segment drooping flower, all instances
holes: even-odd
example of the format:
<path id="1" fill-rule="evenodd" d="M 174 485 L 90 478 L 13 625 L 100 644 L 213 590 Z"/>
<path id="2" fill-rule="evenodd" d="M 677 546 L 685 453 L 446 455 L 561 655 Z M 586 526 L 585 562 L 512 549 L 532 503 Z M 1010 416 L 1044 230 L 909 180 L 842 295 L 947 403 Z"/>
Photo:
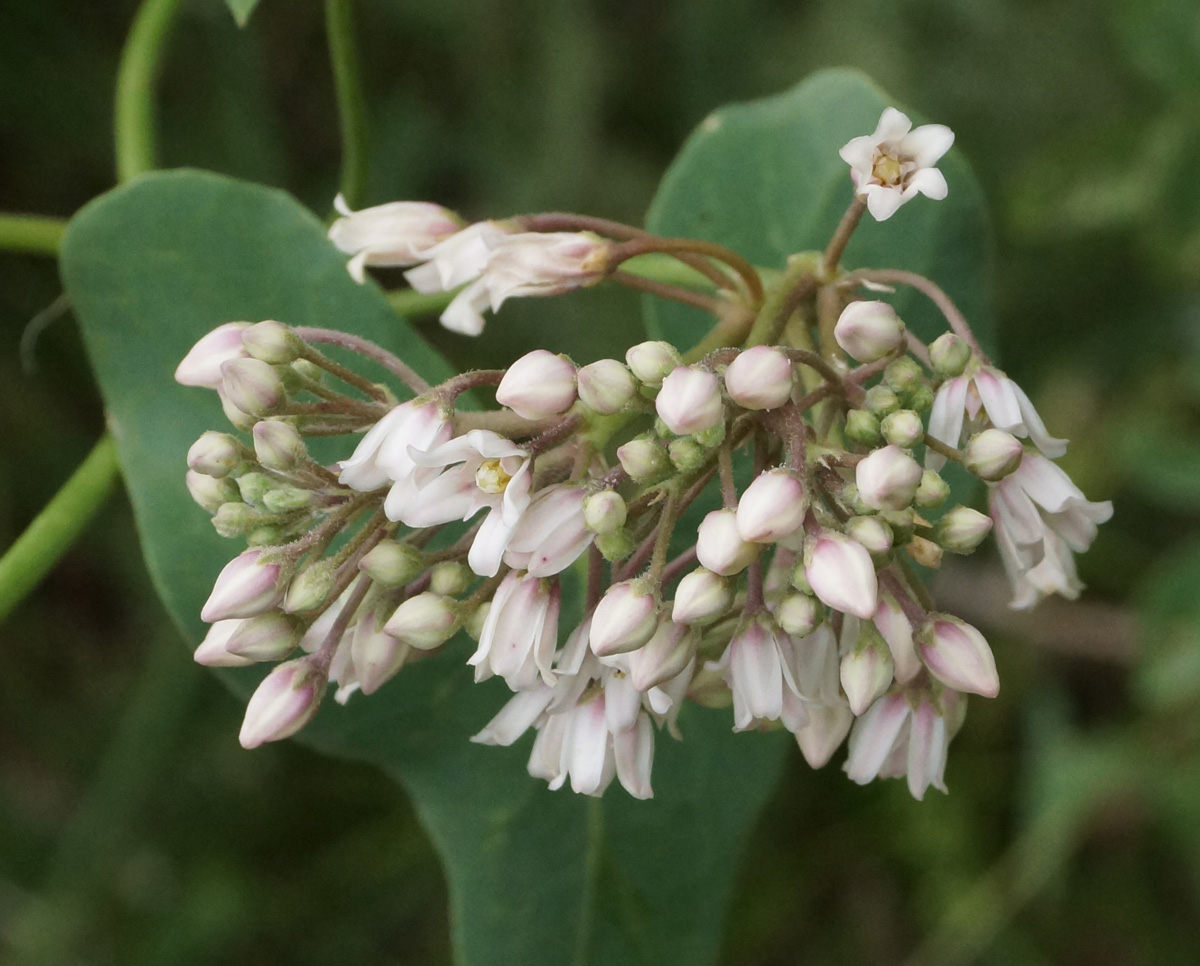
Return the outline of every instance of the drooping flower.
<path id="1" fill-rule="evenodd" d="M 907 693 L 895 692 L 880 698 L 855 723 L 850 735 L 849 754 L 845 767 L 848 777 L 859 784 L 866 784 L 876 778 L 907 776 L 908 787 L 914 798 L 921 800 L 930 785 L 945 793 L 944 772 L 951 731 L 945 716 L 926 695 L 914 704 Z M 945 691 L 940 698 L 943 706 L 962 701 L 955 692 Z"/>
<path id="2" fill-rule="evenodd" d="M 467 662 L 475 668 L 475 681 L 482 681 L 494 675 L 501 676 L 513 691 L 523 691 L 534 687 L 539 679 L 548 685 L 556 683 L 551 665 L 557 640 L 560 595 L 558 583 L 514 572 L 506 575 L 495 593 L 480 636 L 477 650 Z"/>
<path id="3" fill-rule="evenodd" d="M 596 534 L 585 523 L 584 510 L 586 491 L 578 485 L 556 484 L 540 489 L 533 497 L 513 532 L 504 559 L 509 566 L 527 571 L 533 577 L 547 577 L 561 572 L 573 563 L 590 545 Z"/>
<path id="4" fill-rule="evenodd" d="M 733 636 L 728 648 L 725 664 L 725 675 L 733 696 L 735 730 L 740 731 L 754 727 L 757 721 L 780 720 L 788 710 L 792 731 L 808 723 L 800 702 L 801 695 L 792 665 L 794 658 L 791 641 L 770 618 L 761 616 L 746 621 Z"/>
<path id="5" fill-rule="evenodd" d="M 902 205 L 919 192 L 934 200 L 945 199 L 948 190 L 945 178 L 935 165 L 953 144 L 954 134 L 947 126 L 937 124 L 923 125 L 913 130 L 910 118 L 890 106 L 883 113 L 873 134 L 854 138 L 841 148 L 839 154 L 851 167 L 851 176 L 858 194 L 866 198 L 868 210 L 877 221 L 887 220 Z"/>
<path id="6" fill-rule="evenodd" d="M 366 266 L 403 267 L 415 265 L 425 260 L 435 246 L 462 229 L 464 223 L 457 215 L 440 205 L 424 202 L 393 202 L 356 211 L 352 211 L 341 193 L 335 199 L 334 206 L 341 216 L 329 227 L 329 239 L 342 251 L 352 255 L 347 268 L 352 277 L 360 283 L 364 281 Z"/>

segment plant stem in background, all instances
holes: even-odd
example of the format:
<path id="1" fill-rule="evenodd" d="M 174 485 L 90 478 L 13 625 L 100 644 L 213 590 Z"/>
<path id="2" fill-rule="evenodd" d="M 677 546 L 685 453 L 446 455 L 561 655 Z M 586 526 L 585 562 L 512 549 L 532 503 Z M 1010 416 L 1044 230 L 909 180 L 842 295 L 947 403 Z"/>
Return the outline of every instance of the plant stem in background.
<path id="1" fill-rule="evenodd" d="M 34 215 L 0 214 L 0 250 L 53 256 L 57 254 L 66 226 L 65 219 Z"/>
<path id="2" fill-rule="evenodd" d="M 154 168 L 156 163 L 156 148 L 153 91 L 161 65 L 165 38 L 177 12 L 181 0 L 144 0 L 135 18 L 122 53 L 117 81 L 114 110 L 114 136 L 118 182 L 123 182 Z"/>
<path id="3" fill-rule="evenodd" d="M 328 42 L 341 127 L 342 163 L 340 190 L 348 205 L 354 210 L 362 206 L 365 191 L 367 168 L 365 105 L 363 96 L 359 56 L 354 35 L 353 0 L 326 0 L 325 9 Z"/>
<path id="4" fill-rule="evenodd" d="M 116 448 L 111 436 L 105 434 L 64 486 L 0 559 L 0 622 L 35 587 L 77 538 L 114 489 L 118 472 Z"/>

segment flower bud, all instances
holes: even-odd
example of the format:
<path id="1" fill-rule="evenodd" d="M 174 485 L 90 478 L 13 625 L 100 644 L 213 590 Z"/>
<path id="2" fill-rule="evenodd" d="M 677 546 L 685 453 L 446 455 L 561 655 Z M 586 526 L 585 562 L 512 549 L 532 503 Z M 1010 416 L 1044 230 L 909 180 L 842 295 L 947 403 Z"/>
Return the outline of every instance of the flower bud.
<path id="1" fill-rule="evenodd" d="M 640 579 L 613 584 L 600 601 L 593 614 L 590 631 L 590 647 L 597 656 L 602 657 L 634 650 L 647 642 L 658 628 L 659 601 L 648 585 Z"/>
<path id="2" fill-rule="evenodd" d="M 897 446 L 903 449 L 911 449 L 920 444 L 924 437 L 924 425 L 919 415 L 914 410 L 902 409 L 888 414 L 880 424 L 882 434 L 887 443 Z"/>
<path id="3" fill-rule="evenodd" d="M 577 372 L 577 387 L 579 397 L 584 404 L 597 413 L 609 415 L 622 411 L 634 398 L 637 388 L 633 375 L 626 366 L 614 359 L 602 359 L 583 367 Z"/>
<path id="4" fill-rule="evenodd" d="M 912 624 L 898 603 L 890 597 L 881 596 L 874 619 L 874 623 L 887 645 L 893 661 L 895 679 L 902 684 L 906 684 L 913 680 L 921 671 L 922 666 L 915 649 Z"/>
<path id="5" fill-rule="evenodd" d="M 188 469 L 185 478 L 185 483 L 190 495 L 195 502 L 209 513 L 216 513 L 224 503 L 240 499 L 237 485 L 228 478 L 219 479 Z"/>
<path id="6" fill-rule="evenodd" d="M 736 511 L 732 509 L 722 509 L 709 512 L 698 528 L 696 545 L 698 562 L 710 571 L 722 576 L 731 576 L 744 570 L 754 559 L 762 548 L 758 545 L 744 540 L 739 531 Z"/>
<path id="7" fill-rule="evenodd" d="M 874 556 L 886 554 L 892 547 L 894 540 L 894 534 L 888 523 L 877 516 L 858 516 L 850 519 L 845 525 L 845 533 L 857 542 L 861 544 Z"/>
<path id="8" fill-rule="evenodd" d="M 253 506 L 261 506 L 266 493 L 274 484 L 273 478 L 259 472 L 247 472 L 237 478 L 237 486 L 242 500 Z"/>
<path id="9" fill-rule="evenodd" d="M 472 573 L 467 567 L 457 561 L 443 561 L 432 568 L 430 573 L 431 577 L 430 589 L 433 593 L 448 597 L 456 597 L 464 592 L 470 584 Z"/>
<path id="10" fill-rule="evenodd" d="M 201 612 L 201 619 L 207 623 L 233 618 L 254 617 L 274 607 L 283 595 L 281 565 L 272 562 L 262 550 L 247 550 L 237 556 L 226 565 L 216 579 L 213 589 Z"/>
<path id="11" fill-rule="evenodd" d="M 907 508 L 897 511 L 881 511 L 878 515 L 893 530 L 893 544 L 907 542 L 913 536 L 917 523 L 915 511 L 911 508 Z"/>
<path id="12" fill-rule="evenodd" d="M 709 429 L 724 421 L 724 409 L 717 377 L 711 372 L 698 368 L 679 366 L 664 378 L 655 403 L 657 414 L 674 434 L 683 436 Z"/>
<path id="13" fill-rule="evenodd" d="M 482 634 L 492 603 L 491 601 L 485 601 L 473 609 L 464 622 L 463 629 L 472 640 L 478 642 Z"/>
<path id="14" fill-rule="evenodd" d="M 209 629 L 205 637 L 193 654 L 193 658 L 196 663 L 210 667 L 244 667 L 254 663 L 248 658 L 228 651 L 228 643 L 232 637 L 245 622 L 243 619 L 217 620 Z"/>
<path id="15" fill-rule="evenodd" d="M 307 448 L 298 430 L 290 423 L 277 419 L 268 419 L 257 422 L 254 426 L 252 432 L 256 457 L 259 463 L 267 469 L 283 472 L 289 471 L 308 457 Z"/>
<path id="16" fill-rule="evenodd" d="M 918 363 L 910 357 L 905 356 L 891 362 L 883 372 L 883 383 L 901 395 L 911 392 L 924 382 L 924 375 Z"/>
<path id="17" fill-rule="evenodd" d="M 761 345 L 744 350 L 729 365 L 724 373 L 725 389 L 733 401 L 744 408 L 754 410 L 768 410 L 780 407 L 790 400 L 793 387 L 794 370 L 790 359 L 778 349 Z"/>
<path id="18" fill-rule="evenodd" d="M 230 652 L 253 661 L 280 661 L 298 644 L 302 633 L 301 627 L 295 619 L 277 611 L 272 611 L 241 622 L 226 646 Z"/>
<path id="19" fill-rule="evenodd" d="M 663 684 L 683 671 L 696 654 L 699 641 L 698 632 L 691 631 L 687 626 L 668 620 L 660 622 L 653 635 L 647 643 L 629 655 L 630 675 L 634 687 L 641 693 Z"/>
<path id="20" fill-rule="evenodd" d="M 279 527 L 264 525 L 255 528 L 246 534 L 245 538 L 248 546 L 257 547 L 278 546 L 285 542 L 283 531 Z"/>
<path id="21" fill-rule="evenodd" d="M 679 437 L 670 441 L 667 448 L 672 466 L 681 473 L 689 474 L 699 469 L 706 462 L 710 451 L 693 437 Z"/>
<path id="22" fill-rule="evenodd" d="M 224 415 L 233 427 L 243 431 L 251 431 L 258 418 L 238 409 L 229 399 L 222 388 L 218 387 L 217 391 Z"/>
<path id="23" fill-rule="evenodd" d="M 624 499 L 615 490 L 601 490 L 589 495 L 583 502 L 583 513 L 585 525 L 591 532 L 598 534 L 608 534 L 623 527 L 627 518 L 627 507 Z"/>
<path id="24" fill-rule="evenodd" d="M 212 521 L 213 527 L 219 535 L 227 539 L 245 535 L 256 529 L 269 523 L 271 516 L 240 501 L 234 500 L 221 505 L 213 516 Z"/>
<path id="25" fill-rule="evenodd" d="M 287 400 L 282 380 L 276 371 L 268 364 L 256 359 L 245 358 L 232 360 L 224 363 L 221 368 L 223 377 L 222 388 L 225 397 L 241 412 L 254 416 L 267 416 L 280 410 Z"/>
<path id="26" fill-rule="evenodd" d="M 251 326 L 242 333 L 243 346 L 250 357 L 272 365 L 287 365 L 295 361 L 304 349 L 304 341 L 288 326 L 275 320 L 266 320 Z"/>
<path id="27" fill-rule="evenodd" d="M 662 445 L 648 436 L 639 436 L 629 441 L 617 449 L 617 457 L 626 473 L 636 482 L 652 482 L 662 477 L 668 470 L 670 466 L 666 451 Z"/>
<path id="28" fill-rule="evenodd" d="M 410 598 L 402 603 L 387 622 L 384 629 L 386 633 L 418 650 L 432 650 L 447 641 L 460 627 L 460 610 L 456 601 L 441 595 L 428 591 Z"/>
<path id="29" fill-rule="evenodd" d="M 243 461 L 244 456 L 243 447 L 235 438 L 227 434 L 210 431 L 203 434 L 189 449 L 187 456 L 187 464 L 190 469 L 202 474 L 216 478 L 222 478 L 226 476 Z"/>
<path id="30" fill-rule="evenodd" d="M 934 528 L 935 538 L 942 548 L 953 553 L 970 554 L 977 548 L 991 530 L 993 525 L 992 517 L 961 505 L 951 509 L 938 520 Z"/>
<path id="31" fill-rule="evenodd" d="M 808 580 L 805 570 L 804 561 L 802 559 L 795 561 L 790 575 L 789 584 L 792 588 L 803 594 L 812 596 L 813 592 Z"/>
<path id="32" fill-rule="evenodd" d="M 174 375 L 176 381 L 182 385 L 218 389 L 223 381 L 221 366 L 227 361 L 245 357 L 245 350 L 242 341 L 242 333 L 251 325 L 246 322 L 229 322 L 218 327 L 201 338 L 186 355 L 177 368 Z"/>
<path id="33" fill-rule="evenodd" d="M 856 465 L 856 483 L 860 498 L 867 506 L 877 510 L 899 510 L 911 505 L 922 477 L 922 468 L 913 457 L 895 445 L 889 445 L 871 453 Z"/>
<path id="34" fill-rule="evenodd" d="M 775 542 L 799 530 L 807 511 L 807 500 L 802 484 L 790 470 L 777 468 L 762 473 L 751 483 L 740 497 L 736 512 L 737 529 L 744 540 L 759 543 Z"/>
<path id="35" fill-rule="evenodd" d="M 820 603 L 814 597 L 801 593 L 792 593 L 785 596 L 776 607 L 774 612 L 777 623 L 787 633 L 795 637 L 804 637 L 812 633 L 819 623 L 823 616 Z"/>
<path id="36" fill-rule="evenodd" d="M 734 589 L 730 581 L 704 568 L 698 568 L 683 577 L 677 585 L 671 617 L 672 621 L 678 624 L 692 624 L 703 625 L 712 622 L 727 613 L 733 605 L 735 598 Z"/>
<path id="37" fill-rule="evenodd" d="M 333 587 L 337 569 L 332 560 L 319 560 L 302 569 L 292 580 L 284 597 L 283 610 L 288 613 L 294 613 L 312 610 L 324 603 Z"/>
<path id="38" fill-rule="evenodd" d="M 859 409 L 849 410 L 846 417 L 845 434 L 846 438 L 853 442 L 866 446 L 875 446 L 880 440 L 881 425 L 879 419 L 870 411 Z"/>
<path id="39" fill-rule="evenodd" d="M 943 378 L 953 378 L 962 374 L 970 359 L 971 352 L 965 341 L 952 332 L 945 332 L 929 345 L 930 363 L 935 372 Z"/>
<path id="40" fill-rule="evenodd" d="M 914 500 L 915 505 L 922 508 L 935 508 L 941 505 L 950 495 L 950 487 L 938 473 L 932 470 L 924 470 Z"/>
<path id="41" fill-rule="evenodd" d="M 281 740 L 297 732 L 312 719 L 318 709 L 327 681 L 324 673 L 317 669 L 311 659 L 303 658 L 280 664 L 262 682 L 250 698 L 238 740 L 244 748 L 251 749 L 270 741 Z"/>
<path id="42" fill-rule="evenodd" d="M 626 559 L 635 549 L 635 542 L 632 535 L 625 527 L 598 536 L 595 541 L 595 545 L 605 559 L 610 562 L 615 562 Z"/>
<path id="43" fill-rule="evenodd" d="M 940 569 L 943 553 L 942 548 L 932 541 L 920 536 L 913 536 L 908 541 L 905 548 L 910 558 L 915 562 L 930 569 Z"/>
<path id="44" fill-rule="evenodd" d="M 1019 440 L 1012 435 L 1002 430 L 991 428 L 972 436 L 965 447 L 963 463 L 967 470 L 979 478 L 989 482 L 997 482 L 1018 468 L 1023 456 L 1023 447 Z"/>
<path id="45" fill-rule="evenodd" d="M 854 359 L 862 363 L 870 363 L 896 352 L 905 345 L 904 327 L 893 308 L 888 304 L 881 301 L 855 301 L 846 306 L 836 324 L 834 331 L 834 337 L 840 347 Z"/>
<path id="46" fill-rule="evenodd" d="M 889 387 L 882 385 L 876 385 L 867 390 L 866 397 L 866 407 L 880 419 L 901 408 L 901 403 L 898 395 Z"/>
<path id="47" fill-rule="evenodd" d="M 985 697 L 995 697 L 999 690 L 999 679 L 992 652 L 985 638 L 976 628 L 957 618 L 940 614 L 932 615 L 930 621 L 917 634 L 918 653 L 932 675 L 955 691 L 979 694 Z"/>
<path id="48" fill-rule="evenodd" d="M 893 681 L 893 664 L 890 654 L 881 639 L 877 644 L 872 640 L 864 646 L 856 646 L 842 657 L 839 670 L 841 684 L 854 715 L 862 715 L 872 703 L 886 691 Z M 864 631 L 874 638 L 878 639 L 878 634 L 872 625 L 864 624 Z"/>
<path id="49" fill-rule="evenodd" d="M 525 419 L 538 420 L 565 413 L 574 404 L 576 397 L 576 372 L 574 364 L 565 358 L 542 349 L 536 349 L 518 359 L 509 367 L 496 390 L 496 399 L 498 403 L 511 409 Z"/>
<path id="50" fill-rule="evenodd" d="M 709 450 L 717 447 L 724 441 L 726 433 L 726 427 L 724 421 L 704 430 L 700 431 L 692 435 L 691 439 L 701 446 Z"/>
<path id="51" fill-rule="evenodd" d="M 387 633 L 384 626 L 389 604 L 386 597 L 376 597 L 364 610 L 354 628 L 350 643 L 350 659 L 363 694 L 372 694 L 395 675 L 411 656 L 412 650 L 410 646 Z"/>
<path id="52" fill-rule="evenodd" d="M 877 606 L 878 584 L 873 562 L 867 550 L 859 543 L 839 533 L 823 530 L 806 540 L 804 553 L 805 573 L 814 593 L 821 601 L 832 609 L 864 618 L 872 618 Z"/>
<path id="53" fill-rule="evenodd" d="M 385 587 L 397 587 L 409 583 L 421 573 L 423 565 L 421 552 L 416 547 L 389 539 L 384 539 L 363 556 L 358 564 L 358 568 L 376 582 Z"/>
<path id="54" fill-rule="evenodd" d="M 310 490 L 286 484 L 281 484 L 272 487 L 263 494 L 262 504 L 270 513 L 282 514 L 292 512 L 306 507 L 311 503 L 313 494 Z"/>
<path id="55" fill-rule="evenodd" d="M 635 377 L 646 385 L 657 387 L 661 384 L 668 373 L 681 364 L 681 358 L 677 350 L 668 343 L 660 341 L 648 341 L 633 346 L 626 353 L 626 362 Z"/>
<path id="56" fill-rule="evenodd" d="M 909 409 L 919 413 L 926 413 L 931 409 L 934 399 L 934 393 L 931 387 L 923 382 L 903 394 L 903 402 Z"/>
<path id="57" fill-rule="evenodd" d="M 823 767 L 845 739 L 854 721 L 854 716 L 847 705 L 839 703 L 834 705 L 818 704 L 809 704 L 806 709 L 809 716 L 809 724 L 795 733 L 796 740 L 807 763 L 814 769 Z"/>

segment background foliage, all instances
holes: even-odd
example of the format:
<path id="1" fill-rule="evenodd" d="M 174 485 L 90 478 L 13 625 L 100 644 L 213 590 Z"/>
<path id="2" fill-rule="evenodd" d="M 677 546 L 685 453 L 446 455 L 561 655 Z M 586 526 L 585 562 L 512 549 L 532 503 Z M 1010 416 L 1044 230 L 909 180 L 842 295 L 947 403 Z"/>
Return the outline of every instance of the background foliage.
<path id="1" fill-rule="evenodd" d="M 1001 358 L 1073 444 L 1066 467 L 1092 499 L 1114 498 L 1118 512 L 1081 564 L 1090 588 L 1086 604 L 1010 616 L 993 566 L 945 573 L 940 598 L 993 637 L 1006 687 L 996 702 L 975 701 L 946 773 L 952 794 L 913 804 L 899 782 L 857 789 L 835 767 L 811 774 L 795 754 L 742 862 L 723 958 L 728 965 L 801 962 L 1190 963 L 1200 934 L 1200 716 L 1200 549 L 1194 528 L 1200 507 L 1200 204 L 1192 165 L 1200 139 L 1200 12 L 1186 0 L 975 4 L 958 0 L 584 2 L 580 0 L 363 0 L 357 5 L 371 134 L 369 200 L 434 197 L 473 215 L 560 207 L 641 221 L 661 174 L 691 128 L 719 104 L 777 92 L 819 66 L 855 65 L 928 117 L 950 124 L 981 179 L 999 238 L 996 287 Z M 428 842 L 394 783 L 370 768 L 320 757 L 292 744 L 243 753 L 234 741 L 241 707 L 189 662 L 149 587 L 126 508 L 114 502 L 52 576 L 0 630 L 0 953 L 16 963 L 448 963 L 445 889 Z M 163 166 L 192 165 L 281 186 L 324 216 L 338 180 L 339 136 L 320 5 L 263 0 L 242 31 L 219 0 L 188 0 L 172 35 L 159 101 Z M 48 0 L 7 10 L 0 38 L 0 209 L 67 216 L 112 184 L 111 99 L 117 59 L 135 5 Z M 69 315 L 20 348 L 27 321 L 55 300 L 61 288 L 51 260 L 0 254 L 0 546 L 15 537 L 88 450 L 103 427 L 97 393 Z M 616 317 L 641 324 L 629 299 L 596 293 L 546 305 L 513 305 L 480 342 L 465 345 L 430 327 L 426 334 L 460 365 L 499 351 L 507 357 Z"/>

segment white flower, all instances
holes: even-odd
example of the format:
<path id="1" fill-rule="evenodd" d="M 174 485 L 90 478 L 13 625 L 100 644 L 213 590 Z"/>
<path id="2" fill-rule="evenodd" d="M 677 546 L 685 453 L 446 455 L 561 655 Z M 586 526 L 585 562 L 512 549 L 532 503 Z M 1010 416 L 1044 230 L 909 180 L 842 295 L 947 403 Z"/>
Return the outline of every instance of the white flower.
<path id="1" fill-rule="evenodd" d="M 921 800 L 929 785 L 946 792 L 943 776 L 950 737 L 946 719 L 927 698 L 922 698 L 914 709 L 906 693 L 892 693 L 878 699 L 854 725 L 850 738 L 849 754 L 845 767 L 848 777 L 859 784 L 866 784 L 877 777 L 896 777 L 907 775 L 909 789 L 914 798 Z M 942 697 L 943 702 L 960 700 L 954 692 L 946 691 Z"/>
<path id="2" fill-rule="evenodd" d="M 934 124 L 924 125 L 913 130 L 910 118 L 890 106 L 883 113 L 873 134 L 854 138 L 841 148 L 839 154 L 851 167 L 851 176 L 858 194 L 866 198 L 868 210 L 877 221 L 884 221 L 919 192 L 934 200 L 945 199 L 948 190 L 944 175 L 934 166 L 953 144 L 954 134 L 947 126 Z"/>
<path id="3" fill-rule="evenodd" d="M 1075 571 L 1072 552 L 1084 552 L 1095 538 L 1097 525 L 1108 520 L 1112 513 L 1112 502 L 1089 502 L 1060 467 L 1036 452 L 1027 451 L 1018 469 L 989 489 L 989 509 L 1005 569 L 1014 588 L 1013 608 L 1025 609 L 1052 592 L 1074 600 L 1082 588 Z"/>
<path id="4" fill-rule="evenodd" d="M 463 224 L 457 215 L 441 206 L 424 202 L 393 202 L 353 212 L 339 193 L 333 205 L 341 215 L 329 228 L 328 237 L 340 250 L 353 256 L 347 266 L 352 277 L 360 283 L 364 281 L 365 266 L 398 267 L 414 265 L 424 260 L 438 243 L 459 231 Z"/>
<path id="5" fill-rule="evenodd" d="M 473 430 L 423 452 L 409 446 L 409 457 L 417 467 L 441 468 L 442 472 L 417 487 L 411 498 L 393 517 L 385 504 L 389 517 L 416 529 L 469 518 L 485 508 L 489 511 L 474 540 L 468 555 L 468 565 L 479 576 L 493 576 L 498 571 L 502 557 L 521 517 L 530 502 L 531 467 L 528 453 L 507 439 L 487 430 Z"/>
<path id="6" fill-rule="evenodd" d="M 437 470 L 416 466 L 409 454 L 410 447 L 424 452 L 451 440 L 452 426 L 441 407 L 435 402 L 418 402 L 414 400 L 396 406 L 374 425 L 359 442 L 352 456 L 340 464 L 339 482 L 363 492 L 371 491 L 391 482 L 392 486 L 384 505 L 391 520 L 399 519 L 419 487 L 437 475 Z"/>
<path id="7" fill-rule="evenodd" d="M 585 490 L 578 485 L 556 484 L 541 489 L 533 497 L 511 537 L 504 560 L 511 567 L 526 570 L 533 577 L 547 577 L 561 572 L 573 563 L 591 544 L 595 534 L 586 525 L 584 515 Z"/>
<path id="8" fill-rule="evenodd" d="M 801 696 L 792 664 L 794 660 L 793 643 L 770 618 L 760 617 L 749 621 L 733 635 L 724 660 L 725 677 L 733 696 L 735 730 L 740 731 L 754 727 L 757 721 L 790 718 L 791 730 L 804 726 L 808 722 L 799 700 Z"/>
<path id="9" fill-rule="evenodd" d="M 973 375 L 966 374 L 948 379 L 938 388 L 930 414 L 928 435 L 952 447 L 959 447 L 964 427 L 964 418 L 976 422 L 982 409 L 992 426 L 1018 437 L 1029 438 L 1042 453 L 1051 458 L 1061 457 L 1066 451 L 1068 441 L 1051 437 L 1031 401 L 1021 388 L 1001 371 L 989 366 L 981 366 Z M 945 457 L 930 451 L 926 456 L 926 467 L 936 470 L 945 464 Z"/>
<path id="10" fill-rule="evenodd" d="M 519 574 L 514 571 L 505 576 L 495 594 L 480 636 L 477 650 L 467 663 L 475 667 L 475 680 L 479 682 L 495 675 L 501 676 L 513 691 L 522 691 L 535 687 L 540 678 L 547 686 L 556 683 L 551 665 L 557 640 L 560 594 L 557 582 Z"/>
<path id="11" fill-rule="evenodd" d="M 405 278 L 416 291 L 426 294 L 449 291 L 479 278 L 491 257 L 492 247 L 507 235 L 508 231 L 497 222 L 485 221 L 473 224 L 457 232 L 427 251 L 425 255 L 428 260 L 424 264 L 405 273 Z"/>

